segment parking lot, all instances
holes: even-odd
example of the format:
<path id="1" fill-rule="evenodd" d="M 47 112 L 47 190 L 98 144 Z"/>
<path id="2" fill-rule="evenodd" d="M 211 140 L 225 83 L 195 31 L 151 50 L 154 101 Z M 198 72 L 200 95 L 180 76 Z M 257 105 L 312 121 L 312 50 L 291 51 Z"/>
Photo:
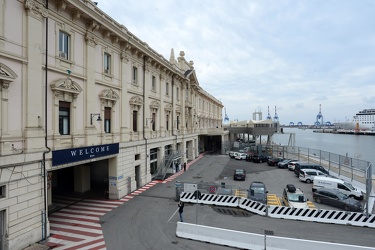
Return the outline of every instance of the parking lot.
<path id="1" fill-rule="evenodd" d="M 255 163 L 242 160 L 237 160 L 231 157 L 230 159 L 219 176 L 219 180 L 227 186 L 244 191 L 241 193 L 247 192 L 252 181 L 260 181 L 264 182 L 267 188 L 269 196 L 270 198 L 274 195 L 281 201 L 283 190 L 287 184 L 293 184 L 296 188 L 300 188 L 304 193 L 306 197 L 313 205 L 309 207 L 314 207 L 317 209 L 332 209 L 339 210 L 341 209 L 323 204 L 319 204 L 314 201 L 312 197 L 312 183 L 309 184 L 301 181 L 294 173 L 294 172 L 287 169 L 281 169 L 276 166 L 268 166 L 267 163 Z M 244 169 L 246 172 L 246 181 L 233 180 L 233 173 L 235 169 Z M 271 199 L 268 205 L 275 205 Z"/>

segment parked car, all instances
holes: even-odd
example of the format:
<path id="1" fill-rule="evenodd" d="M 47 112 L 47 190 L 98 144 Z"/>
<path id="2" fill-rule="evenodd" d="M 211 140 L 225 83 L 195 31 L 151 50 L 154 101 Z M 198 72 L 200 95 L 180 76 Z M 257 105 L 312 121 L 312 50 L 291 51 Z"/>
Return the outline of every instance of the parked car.
<path id="1" fill-rule="evenodd" d="M 241 154 L 239 152 L 231 151 L 233 153 L 230 153 L 230 157 L 233 158 L 234 158 L 239 154 Z"/>
<path id="2" fill-rule="evenodd" d="M 253 156 L 253 162 L 258 163 L 267 162 L 269 157 L 265 155 L 261 154 L 257 154 Z"/>
<path id="3" fill-rule="evenodd" d="M 313 169 L 302 169 L 301 171 L 300 169 L 299 179 L 304 182 L 308 183 L 312 183 L 314 181 L 314 177 L 319 176 L 326 176 L 328 175 L 324 173 L 319 170 Z"/>
<path id="4" fill-rule="evenodd" d="M 278 162 L 277 166 L 280 168 L 287 168 L 288 167 L 288 163 L 293 160 L 291 159 L 286 159 L 280 162 Z"/>
<path id="5" fill-rule="evenodd" d="M 246 157 L 246 161 L 253 161 L 254 153 L 252 152 L 248 152 Z"/>
<path id="6" fill-rule="evenodd" d="M 352 184 L 341 179 L 329 177 L 319 176 L 318 176 L 314 178 L 314 183 L 312 189 L 313 192 L 317 191 L 316 190 L 321 188 L 332 189 L 339 191 L 350 197 L 357 198 L 355 199 L 362 200 L 364 197 L 364 193 L 358 188 L 352 185 Z"/>
<path id="7" fill-rule="evenodd" d="M 361 202 L 353 198 L 351 198 L 337 190 L 322 188 L 320 188 L 313 193 L 313 199 L 318 203 L 322 203 L 333 206 L 341 208 L 347 211 L 361 212 L 363 209 Z"/>
<path id="8" fill-rule="evenodd" d="M 230 158 L 234 158 L 234 155 L 235 151 L 229 151 L 229 156 Z"/>
<path id="9" fill-rule="evenodd" d="M 236 180 L 245 180 L 246 178 L 246 171 L 243 169 L 238 169 L 234 170 L 234 172 L 233 179 Z"/>
<path id="10" fill-rule="evenodd" d="M 238 153 L 235 157 L 236 160 L 245 160 L 247 155 L 246 153 Z"/>
<path id="11" fill-rule="evenodd" d="M 277 166 L 278 162 L 283 161 L 283 158 L 275 157 L 271 157 L 273 158 L 269 158 L 267 162 L 267 165 L 272 166 Z"/>
<path id="12" fill-rule="evenodd" d="M 267 194 L 268 192 L 264 183 L 259 181 L 253 181 L 250 185 L 250 187 L 248 191 L 248 198 L 252 200 L 257 201 L 264 204 L 267 204 Z"/>
<path id="13" fill-rule="evenodd" d="M 284 205 L 292 208 L 309 208 L 307 202 L 308 200 L 304 195 L 303 191 L 299 188 L 294 188 L 296 187 L 292 184 L 287 184 L 283 191 L 282 201 Z"/>
<path id="14" fill-rule="evenodd" d="M 295 167 L 295 164 L 299 162 L 298 160 L 293 160 L 289 162 L 288 165 L 288 170 L 290 171 L 294 171 Z"/>
<path id="15" fill-rule="evenodd" d="M 322 166 L 318 164 L 314 164 L 300 163 L 295 163 L 294 172 L 297 177 L 299 176 L 301 168 L 302 169 L 313 169 L 318 170 L 322 172 L 327 175 L 329 175 L 329 170 L 326 169 Z"/>

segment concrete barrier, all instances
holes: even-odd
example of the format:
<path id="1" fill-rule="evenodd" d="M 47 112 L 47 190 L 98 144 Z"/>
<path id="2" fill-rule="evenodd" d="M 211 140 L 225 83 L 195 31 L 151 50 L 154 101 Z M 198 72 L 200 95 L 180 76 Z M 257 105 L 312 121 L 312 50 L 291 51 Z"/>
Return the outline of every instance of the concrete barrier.
<path id="1" fill-rule="evenodd" d="M 241 208 L 254 213 L 261 215 L 266 215 L 266 212 L 267 206 L 261 203 L 254 201 L 244 198 L 246 199 L 241 199 L 239 206 Z"/>
<path id="2" fill-rule="evenodd" d="M 274 218 L 292 219 L 296 220 L 311 221 L 316 222 L 338 224 L 345 225 L 349 225 L 366 227 L 375 228 L 375 216 L 373 213 L 367 217 L 362 213 L 342 211 L 330 210 L 304 209 L 298 209 L 280 206 L 269 206 L 268 212 L 268 216 Z"/>
<path id="3" fill-rule="evenodd" d="M 288 238 L 273 236 L 266 236 L 266 248 L 264 249 L 271 250 L 302 250 L 300 249 L 307 250 L 318 250 L 316 249 L 323 250 L 366 250 L 373 249 L 375 248 L 352 245 L 343 244 L 326 242 L 313 241 L 309 240 L 298 239 Z"/>
<path id="4" fill-rule="evenodd" d="M 325 210 L 306 208 L 293 208 L 282 206 L 267 206 L 261 203 L 250 200 L 250 199 L 227 195 L 204 194 L 197 200 L 194 193 L 184 192 L 180 195 L 180 200 L 184 202 L 229 207 L 236 207 L 264 216 L 268 216 L 274 218 L 291 219 L 296 220 L 317 222 L 366 227 L 375 228 L 375 214 L 371 214 L 367 217 L 362 213 L 342 211 L 332 210 Z"/>
<path id="5" fill-rule="evenodd" d="M 263 250 L 263 249 L 272 250 L 317 250 L 315 249 L 324 250 L 369 250 L 375 248 L 359 246 L 335 243 L 314 241 L 310 240 L 297 239 L 281 237 L 256 234 L 226 229 L 212 227 L 194 224 L 178 222 L 176 232 L 177 237 L 226 246 L 235 247 L 242 249 Z"/>
<path id="6" fill-rule="evenodd" d="M 176 232 L 177 237 L 211 243 L 221 245 L 240 248 L 243 249 L 264 250 L 264 236 L 256 234 L 225 229 L 219 228 L 210 227 L 201 225 L 193 224 L 178 222 Z"/>

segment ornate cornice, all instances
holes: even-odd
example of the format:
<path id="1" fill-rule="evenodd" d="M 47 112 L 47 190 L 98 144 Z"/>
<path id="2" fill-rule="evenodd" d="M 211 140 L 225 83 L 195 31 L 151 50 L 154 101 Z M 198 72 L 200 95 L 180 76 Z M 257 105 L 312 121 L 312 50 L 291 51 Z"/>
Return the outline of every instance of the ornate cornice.
<path id="1" fill-rule="evenodd" d="M 74 99 L 82 92 L 82 88 L 79 85 L 79 84 L 74 81 L 69 77 L 66 78 L 57 80 L 50 85 L 52 90 L 56 93 L 61 92 L 63 92 L 68 93 L 72 95 Z"/>
<path id="2" fill-rule="evenodd" d="M 160 107 L 160 103 L 157 101 L 152 101 L 150 104 L 150 108 L 155 109 L 157 109 L 157 111 Z"/>
<path id="3" fill-rule="evenodd" d="M 113 106 L 114 106 L 119 99 L 119 95 L 112 89 L 108 89 L 104 90 L 100 93 L 99 98 L 100 98 L 102 102 L 111 102 Z"/>
<path id="4" fill-rule="evenodd" d="M 7 66 L 4 64 L 0 63 L 0 81 L 3 89 L 8 89 L 10 83 L 12 82 L 18 77 L 16 73 Z"/>
<path id="5" fill-rule="evenodd" d="M 164 108 L 165 111 L 167 111 L 171 112 L 173 108 L 171 104 L 166 104 L 166 106 Z"/>
<path id="6" fill-rule="evenodd" d="M 89 45 L 93 47 L 95 47 L 99 42 L 97 37 L 92 33 L 88 31 L 87 31 L 85 35 L 85 40 L 87 43 Z"/>
<path id="7" fill-rule="evenodd" d="M 26 0 L 24 3 L 24 7 L 28 14 L 32 15 L 34 17 L 39 19 L 44 18 L 48 16 L 48 11 L 42 4 L 35 0 Z"/>
<path id="8" fill-rule="evenodd" d="M 139 96 L 135 96 L 131 98 L 129 102 L 131 104 L 129 105 L 142 106 L 143 102 L 142 98 L 139 97 Z"/>

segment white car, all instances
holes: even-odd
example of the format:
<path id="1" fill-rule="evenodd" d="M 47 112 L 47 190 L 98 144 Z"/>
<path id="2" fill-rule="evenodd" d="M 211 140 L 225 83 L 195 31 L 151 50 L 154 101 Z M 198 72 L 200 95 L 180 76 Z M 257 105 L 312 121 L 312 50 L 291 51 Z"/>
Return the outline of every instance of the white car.
<path id="1" fill-rule="evenodd" d="M 291 208 L 309 208 L 307 201 L 309 200 L 304 196 L 304 195 L 303 191 L 299 188 L 295 188 L 295 186 L 291 184 L 288 184 L 284 190 L 283 192 L 282 201 L 285 207 L 286 206 L 287 206 Z"/>
<path id="2" fill-rule="evenodd" d="M 294 171 L 295 167 L 295 163 L 298 163 L 300 161 L 294 160 L 292 162 L 291 160 L 288 164 L 288 170 L 290 171 Z"/>
<path id="3" fill-rule="evenodd" d="M 238 153 L 235 157 L 236 160 L 245 160 L 247 155 L 246 153 Z"/>
<path id="4" fill-rule="evenodd" d="M 302 181 L 308 183 L 312 183 L 314 179 L 315 176 L 326 176 L 328 175 L 324 173 L 319 170 L 311 169 L 302 169 L 300 170 L 299 179 Z"/>

